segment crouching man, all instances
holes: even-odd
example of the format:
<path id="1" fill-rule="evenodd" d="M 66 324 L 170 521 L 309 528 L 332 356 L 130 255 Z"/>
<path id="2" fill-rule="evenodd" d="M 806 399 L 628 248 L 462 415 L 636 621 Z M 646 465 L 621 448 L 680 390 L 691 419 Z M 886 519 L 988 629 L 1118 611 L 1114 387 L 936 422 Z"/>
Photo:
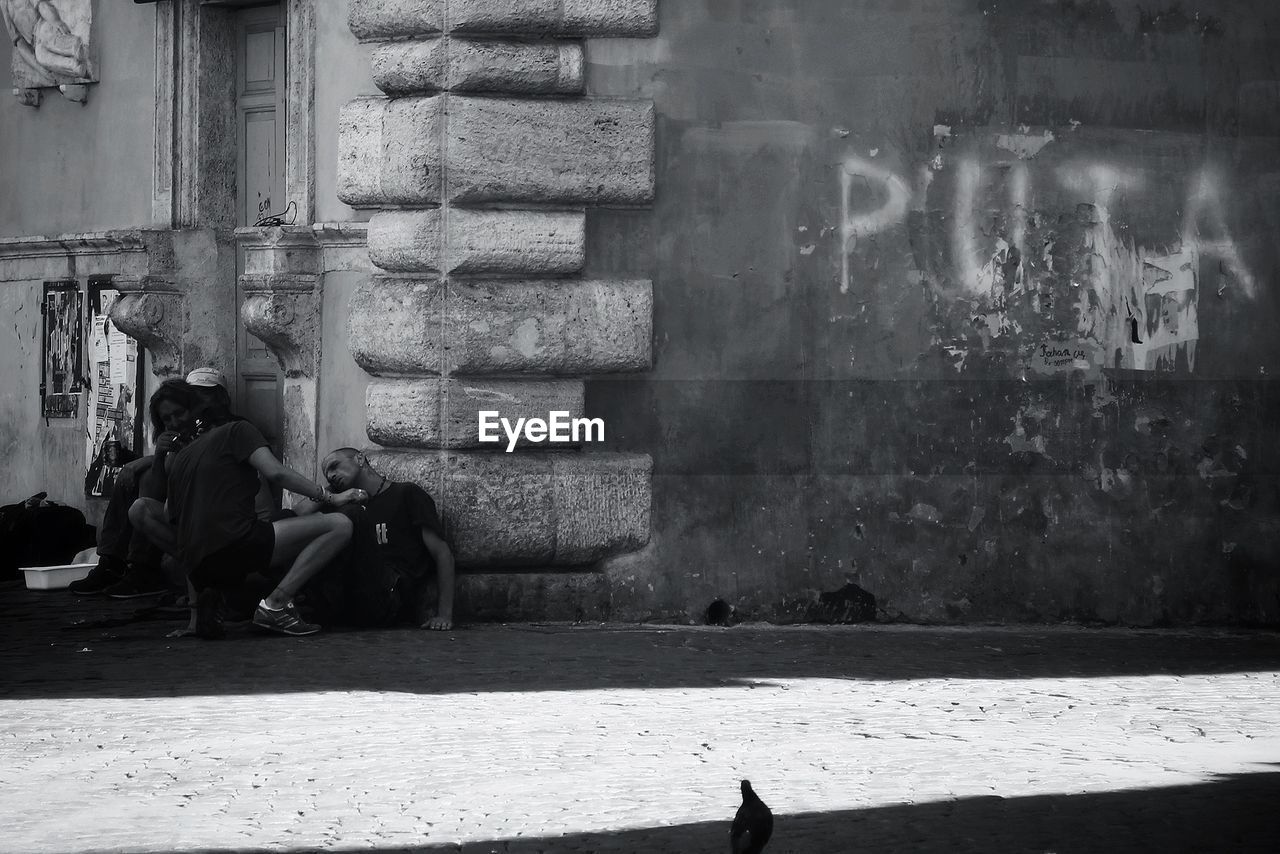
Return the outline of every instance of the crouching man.
<path id="1" fill-rule="evenodd" d="M 267 522 L 258 517 L 254 501 L 259 492 L 259 474 L 270 484 L 339 508 L 364 496 L 352 489 L 336 495 L 278 461 L 257 428 L 247 421 L 229 421 L 170 443 L 155 461 L 167 474 L 167 504 L 152 498 L 139 498 L 131 509 L 130 518 L 165 550 L 172 550 L 189 569 L 188 582 L 194 596 L 193 632 L 206 639 L 223 636 L 222 608 L 225 591 L 243 584 L 249 574 L 273 569 L 286 570 L 274 590 L 259 602 L 252 623 L 262 629 L 289 635 L 309 635 L 321 628 L 300 618 L 292 596 L 344 549 L 351 537 L 352 523 L 343 515 L 329 514 Z"/>
<path id="2" fill-rule="evenodd" d="M 373 470 L 365 454 L 351 447 L 331 452 L 322 462 L 322 473 L 335 493 L 368 496 L 339 510 L 352 522 L 352 538 L 346 553 L 308 588 L 310 601 L 319 600 L 319 610 L 329 619 L 357 626 L 382 627 L 408 622 L 430 630 L 450 630 L 453 626 L 454 586 L 454 557 L 443 535 L 443 528 L 433 499 L 416 484 L 392 481 Z M 302 518 L 328 508 L 322 502 L 308 501 L 294 508 Z"/>

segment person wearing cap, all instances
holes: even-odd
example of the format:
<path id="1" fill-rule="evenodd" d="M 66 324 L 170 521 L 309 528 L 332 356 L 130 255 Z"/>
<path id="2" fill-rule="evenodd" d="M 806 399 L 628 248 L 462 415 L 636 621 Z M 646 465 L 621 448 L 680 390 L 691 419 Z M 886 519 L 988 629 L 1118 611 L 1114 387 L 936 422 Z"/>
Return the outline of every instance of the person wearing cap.
<path id="1" fill-rule="evenodd" d="M 285 571 L 274 589 L 257 604 L 252 623 L 259 628 L 288 635 L 309 635 L 321 628 L 300 618 L 292 596 L 344 548 L 351 537 L 351 522 L 340 514 L 323 514 L 264 521 L 254 509 L 260 476 L 270 484 L 336 508 L 368 497 L 360 488 L 335 494 L 278 461 L 260 431 L 248 421 L 230 419 L 217 387 L 226 388 L 208 375 L 190 377 L 207 389 L 196 411 L 197 435 L 164 455 L 153 469 L 165 471 L 166 503 L 161 505 L 156 497 L 140 497 L 130 512 L 141 523 L 163 511 L 168 528 L 155 525 L 156 536 L 171 546 L 188 572 L 188 582 L 195 599 L 192 628 L 199 637 L 216 638 L 223 634 L 222 614 L 225 591 L 241 586 L 250 573 L 272 569 Z"/>
<path id="2" fill-rule="evenodd" d="M 100 537 L 99 564 L 86 579 L 71 585 L 71 591 L 79 595 L 104 594 L 117 600 L 160 595 L 170 590 L 181 591 L 184 572 L 179 566 L 166 578 L 164 554 L 173 557 L 172 538 L 164 529 L 168 527 L 161 507 L 166 493 L 165 468 L 153 464 L 178 450 L 209 426 L 240 418 L 231 413 L 227 379 L 216 367 L 201 366 L 188 373 L 184 381 L 170 380 L 161 385 L 167 399 L 175 396 L 178 383 L 188 391 L 180 417 L 161 431 L 159 417 L 152 411 L 152 422 L 157 426 L 156 453 L 130 465 L 119 497 L 114 494 L 104 517 L 104 534 Z M 265 519 L 273 508 L 270 490 L 264 484 L 257 497 L 258 511 Z M 159 503 L 136 507 L 138 497 L 154 498 Z M 126 561 L 119 560 L 121 551 L 127 551 Z M 119 512 L 112 511 L 115 504 L 121 508 Z"/>

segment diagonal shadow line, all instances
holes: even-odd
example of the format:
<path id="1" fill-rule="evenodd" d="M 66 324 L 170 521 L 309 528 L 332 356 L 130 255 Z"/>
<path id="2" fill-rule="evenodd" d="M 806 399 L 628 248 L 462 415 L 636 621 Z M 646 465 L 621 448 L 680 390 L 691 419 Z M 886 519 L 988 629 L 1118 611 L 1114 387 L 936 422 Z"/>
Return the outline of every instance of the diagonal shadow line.
<path id="1" fill-rule="evenodd" d="M 1274 806 L 1280 801 L 1280 771 L 1215 776 L 1204 782 L 1179 786 L 1068 795 L 1044 795 L 1012 798 L 982 797 L 936 802 L 776 816 L 774 835 L 766 854 L 812 854 L 896 852 L 1053 852 L 1057 854 L 1095 854 L 1101 852 L 1264 852 L 1280 851 L 1280 826 Z M 685 854 L 728 851 L 728 820 L 563 836 L 488 840 L 459 844 L 432 844 L 425 836 L 420 847 L 325 847 L 326 854 L 367 851 L 389 854 L 444 852 L 467 854 Z M 244 848 L 192 849 L 174 854 L 193 854 L 197 851 L 248 853 L 317 851 L 321 848 Z"/>

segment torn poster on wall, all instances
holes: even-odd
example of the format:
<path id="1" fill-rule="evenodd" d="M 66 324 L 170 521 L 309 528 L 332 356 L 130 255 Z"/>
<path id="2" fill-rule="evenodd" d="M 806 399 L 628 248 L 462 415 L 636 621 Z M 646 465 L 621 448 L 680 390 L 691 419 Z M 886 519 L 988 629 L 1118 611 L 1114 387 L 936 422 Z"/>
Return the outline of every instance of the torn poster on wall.
<path id="1" fill-rule="evenodd" d="M 92 54 L 92 0 L 0 0 L 0 12 L 13 48 L 11 63 L 14 93 L 27 105 L 38 106 L 40 88 L 57 87 L 70 100 L 85 101 L 87 84 L 97 81 L 97 72 Z"/>
<path id="2" fill-rule="evenodd" d="M 80 394 L 85 384 L 82 365 L 82 322 L 81 318 L 82 296 L 78 283 L 74 281 L 45 281 L 42 305 L 43 332 L 42 337 L 42 368 L 41 385 L 42 415 L 46 418 L 73 418 L 78 415 Z"/>
<path id="3" fill-rule="evenodd" d="M 120 292 L 112 287 L 109 280 L 99 281 L 91 280 L 89 288 L 89 320 L 87 353 L 90 366 L 90 377 L 95 383 L 92 409 L 88 415 L 87 459 L 91 471 L 96 468 L 96 477 L 86 481 L 87 496 L 94 497 L 109 496 L 115 475 L 122 463 L 140 454 L 141 432 L 137 402 L 140 363 L 137 342 L 115 327 L 107 315 Z"/>

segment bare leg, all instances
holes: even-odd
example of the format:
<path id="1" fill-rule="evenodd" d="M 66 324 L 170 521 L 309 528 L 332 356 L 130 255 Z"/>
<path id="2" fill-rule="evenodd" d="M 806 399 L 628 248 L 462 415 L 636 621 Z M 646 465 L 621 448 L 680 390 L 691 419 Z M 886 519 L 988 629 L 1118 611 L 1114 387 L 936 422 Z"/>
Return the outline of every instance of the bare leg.
<path id="1" fill-rule="evenodd" d="M 350 520 L 341 514 L 327 513 L 279 520 L 273 523 L 276 538 L 271 565 L 277 568 L 291 563 L 290 568 L 276 588 L 264 601 L 269 608 L 282 609 L 297 591 L 339 554 L 351 538 L 352 526 Z"/>
<path id="2" fill-rule="evenodd" d="M 134 528 L 142 533 L 160 550 L 175 557 L 178 549 L 176 530 L 166 517 L 163 504 L 158 500 L 150 498 L 137 498 L 129 508 L 129 519 Z"/>

